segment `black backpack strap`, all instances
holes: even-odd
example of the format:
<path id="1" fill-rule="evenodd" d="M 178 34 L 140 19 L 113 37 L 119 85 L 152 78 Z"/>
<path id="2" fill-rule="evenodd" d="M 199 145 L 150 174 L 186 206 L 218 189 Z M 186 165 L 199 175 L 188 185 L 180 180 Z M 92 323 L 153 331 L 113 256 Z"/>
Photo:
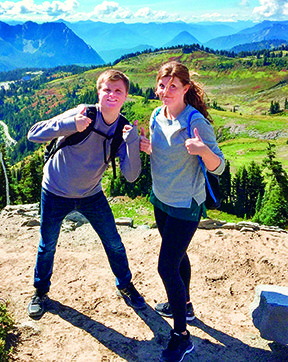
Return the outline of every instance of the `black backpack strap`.
<path id="1" fill-rule="evenodd" d="M 47 147 L 46 147 L 44 159 L 44 166 L 48 160 L 54 156 L 56 152 L 63 148 L 67 146 L 75 145 L 79 143 L 85 139 L 91 132 L 94 128 L 95 122 L 96 122 L 97 110 L 96 106 L 88 106 L 86 109 L 86 114 L 92 121 L 86 129 L 81 132 L 76 132 L 65 138 L 57 146 L 57 138 L 53 139 Z"/>
<path id="2" fill-rule="evenodd" d="M 115 157 L 118 150 L 122 143 L 123 139 L 122 133 L 124 126 L 130 124 L 128 120 L 122 115 L 120 114 L 118 122 L 114 135 L 111 145 L 111 150 L 110 157 L 112 165 L 113 171 L 113 176 L 115 180 L 116 178 L 116 168 Z"/>

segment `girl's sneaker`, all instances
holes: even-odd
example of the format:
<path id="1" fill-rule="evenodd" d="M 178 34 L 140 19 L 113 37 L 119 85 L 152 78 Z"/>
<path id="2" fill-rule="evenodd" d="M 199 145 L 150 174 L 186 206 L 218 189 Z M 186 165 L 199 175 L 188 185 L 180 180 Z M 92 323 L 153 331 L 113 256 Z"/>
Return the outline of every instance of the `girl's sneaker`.
<path id="1" fill-rule="evenodd" d="M 171 337 L 167 348 L 162 352 L 162 356 L 161 357 L 160 362 L 180 362 L 184 360 L 185 355 L 193 351 L 194 350 L 194 346 L 191 340 L 189 331 L 187 331 L 187 335 L 179 334 L 175 333 L 174 329 L 171 332 Z"/>
<path id="2" fill-rule="evenodd" d="M 170 318 L 174 317 L 173 316 L 172 311 L 169 302 L 165 302 L 167 303 L 161 303 L 156 305 L 155 310 L 156 312 L 162 316 Z M 186 309 L 187 307 L 186 321 L 191 321 L 195 319 L 192 303 L 188 303 Z"/>

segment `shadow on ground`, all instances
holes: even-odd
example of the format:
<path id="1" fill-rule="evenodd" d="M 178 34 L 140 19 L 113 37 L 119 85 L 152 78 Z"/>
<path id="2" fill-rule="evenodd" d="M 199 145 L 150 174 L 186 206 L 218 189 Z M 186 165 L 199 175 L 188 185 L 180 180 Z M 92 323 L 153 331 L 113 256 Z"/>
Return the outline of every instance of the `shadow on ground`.
<path id="1" fill-rule="evenodd" d="M 89 333 L 103 345 L 128 362 L 154 362 L 159 361 L 162 349 L 166 346 L 171 327 L 162 317 L 160 317 L 148 304 L 146 309 L 141 311 L 135 311 L 140 318 L 147 324 L 154 334 L 154 338 L 150 340 L 136 340 L 125 336 L 117 331 L 98 322 L 70 307 L 50 299 L 46 307 L 46 311 L 56 315 L 75 326 Z M 186 356 L 183 362 L 193 361 L 210 362 L 229 362 L 251 362 L 255 361 L 268 362 L 279 362 L 288 361 L 288 348 L 284 346 L 280 346 L 274 343 L 270 344 L 271 351 L 252 347 L 222 332 L 212 328 L 196 318 L 190 325 L 200 329 L 218 342 L 214 343 L 207 339 L 202 339 L 193 335 L 193 341 L 195 345 L 195 352 Z"/>

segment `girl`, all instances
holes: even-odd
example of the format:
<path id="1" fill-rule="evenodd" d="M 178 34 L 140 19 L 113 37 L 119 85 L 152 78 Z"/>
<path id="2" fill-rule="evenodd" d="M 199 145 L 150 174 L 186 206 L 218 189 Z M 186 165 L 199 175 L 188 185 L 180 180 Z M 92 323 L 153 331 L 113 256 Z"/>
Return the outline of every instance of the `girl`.
<path id="1" fill-rule="evenodd" d="M 150 140 L 145 137 L 145 130 L 141 128 L 140 150 L 150 154 L 151 170 L 153 183 L 150 200 L 154 206 L 155 219 L 162 239 L 159 257 L 158 270 L 167 292 L 168 302 L 159 304 L 155 308 L 158 313 L 167 317 L 174 317 L 174 326 L 168 346 L 163 352 L 161 361 L 172 362 L 182 361 L 185 355 L 194 349 L 189 332 L 186 328 L 186 321 L 195 319 L 189 291 L 191 268 L 188 256 L 186 251 L 199 223 L 202 213 L 205 208 L 204 203 L 206 198 L 205 187 L 205 179 L 198 160 L 197 155 L 201 157 L 208 171 L 218 175 L 223 172 L 225 165 L 224 157 L 217 144 L 213 129 L 208 119 L 210 118 L 203 98 L 204 94 L 203 89 L 196 83 L 190 79 L 189 71 L 186 66 L 176 61 L 172 61 L 163 65 L 158 72 L 156 92 L 162 102 L 162 106 L 153 111 L 150 122 Z M 189 130 L 193 136 L 189 138 Z"/>

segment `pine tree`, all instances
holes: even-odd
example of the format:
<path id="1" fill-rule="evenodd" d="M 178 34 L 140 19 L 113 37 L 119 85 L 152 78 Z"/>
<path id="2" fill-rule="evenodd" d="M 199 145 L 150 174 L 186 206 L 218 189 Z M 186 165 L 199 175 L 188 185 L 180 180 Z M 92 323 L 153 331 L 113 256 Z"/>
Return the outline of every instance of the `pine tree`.
<path id="1" fill-rule="evenodd" d="M 253 161 L 248 165 L 247 174 L 247 203 L 245 213 L 247 217 L 251 217 L 255 214 L 258 197 L 263 197 L 265 185 L 264 181 L 264 177 L 262 175 L 260 166 L 258 165 Z"/>
<path id="2" fill-rule="evenodd" d="M 247 206 L 247 171 L 245 167 L 246 166 L 242 166 L 236 173 L 234 177 L 232 182 L 234 211 L 237 216 L 242 217 L 245 215 Z"/>
<path id="3" fill-rule="evenodd" d="M 220 178 L 220 185 L 221 205 L 221 210 L 225 211 L 229 211 L 231 207 L 231 179 L 230 164 L 229 160 L 226 160 L 224 172 L 222 174 Z"/>
<path id="4" fill-rule="evenodd" d="M 39 155 L 36 151 L 33 155 L 22 162 L 21 174 L 21 178 L 18 184 L 17 190 L 18 196 L 18 201 L 24 203 L 32 203 L 39 202 L 41 197 L 41 192 L 42 170 L 42 163 Z"/>
<path id="5" fill-rule="evenodd" d="M 274 149 L 275 145 L 268 142 L 267 151 L 267 157 L 264 158 L 263 162 L 263 166 L 267 168 L 268 170 L 268 175 L 278 183 L 284 195 L 288 202 L 288 177 L 286 171 L 284 170 L 282 165 L 280 161 L 276 160 L 276 153 Z"/>
<path id="6" fill-rule="evenodd" d="M 266 187 L 263 199 L 261 203 L 260 209 L 258 212 L 258 208 L 253 220 L 263 224 L 284 227 L 288 225 L 288 179 L 287 174 L 282 165 L 276 158 L 276 154 L 274 149 L 275 145 L 268 143 L 267 152 L 267 157 L 263 161 L 263 165 L 268 170 L 267 177 L 269 181 Z"/>
<path id="7" fill-rule="evenodd" d="M 260 166 L 253 161 L 247 166 L 247 170 L 245 166 L 244 166 L 239 169 L 236 173 L 232 183 L 233 187 L 233 199 L 234 211 L 237 216 L 251 218 L 255 214 L 258 197 L 263 197 L 265 185 L 263 175 L 262 175 Z"/>
<path id="8" fill-rule="evenodd" d="M 258 222 L 263 225 L 278 226 L 284 228 L 288 223 L 288 203 L 283 194 L 283 190 L 281 189 L 279 184 L 274 180 L 266 190 L 264 196 L 261 209 L 254 215 L 253 221 Z"/>

